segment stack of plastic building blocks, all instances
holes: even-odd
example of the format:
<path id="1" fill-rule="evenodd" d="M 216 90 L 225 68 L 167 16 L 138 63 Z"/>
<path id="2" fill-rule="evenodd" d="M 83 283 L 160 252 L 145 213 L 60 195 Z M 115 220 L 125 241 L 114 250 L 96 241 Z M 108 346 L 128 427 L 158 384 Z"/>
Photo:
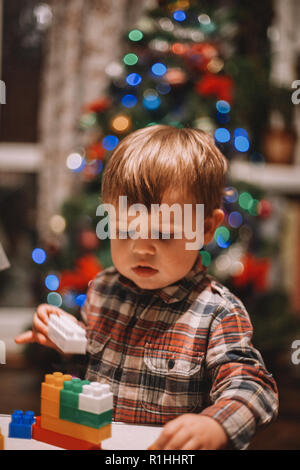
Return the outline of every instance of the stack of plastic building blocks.
<path id="1" fill-rule="evenodd" d="M 32 426 L 35 421 L 34 412 L 32 411 L 28 411 L 24 413 L 22 410 L 15 410 L 11 416 L 11 421 L 9 424 L 9 432 L 8 437 L 13 438 L 32 439 Z"/>
<path id="2" fill-rule="evenodd" d="M 42 384 L 41 395 L 41 416 L 36 418 L 36 422 L 33 426 L 33 432 L 32 437 L 37 440 L 69 450 L 82 450 L 101 449 L 101 442 L 111 436 L 111 427 L 113 412 L 113 396 L 109 389 L 109 385 L 73 378 L 69 375 L 63 375 L 60 371 L 55 373 L 46 375 L 45 380 Z"/>
<path id="3" fill-rule="evenodd" d="M 48 328 L 48 335 L 51 340 L 65 353 L 74 354 L 85 354 L 86 352 L 87 339 L 85 330 L 74 321 L 70 320 L 66 315 L 59 316 L 55 314 L 51 314 L 49 317 Z"/>

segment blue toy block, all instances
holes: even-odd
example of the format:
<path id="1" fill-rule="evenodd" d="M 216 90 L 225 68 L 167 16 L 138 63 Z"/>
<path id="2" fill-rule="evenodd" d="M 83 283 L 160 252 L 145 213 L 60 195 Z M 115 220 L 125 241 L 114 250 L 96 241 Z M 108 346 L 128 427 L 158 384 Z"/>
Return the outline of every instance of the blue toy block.
<path id="1" fill-rule="evenodd" d="M 8 438 L 15 438 L 32 439 L 32 426 L 35 421 L 34 411 L 26 411 L 25 413 L 21 410 L 15 410 L 11 416 L 11 421 L 9 424 L 9 433 Z"/>

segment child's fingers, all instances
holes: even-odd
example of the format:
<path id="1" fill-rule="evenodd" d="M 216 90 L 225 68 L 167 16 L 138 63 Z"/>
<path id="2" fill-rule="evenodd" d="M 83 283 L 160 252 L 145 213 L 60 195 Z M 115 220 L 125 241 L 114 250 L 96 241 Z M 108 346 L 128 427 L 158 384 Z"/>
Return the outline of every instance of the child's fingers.
<path id="1" fill-rule="evenodd" d="M 182 420 L 183 419 L 181 419 L 183 415 L 182 415 L 178 417 L 169 422 L 163 427 L 162 431 L 154 443 L 150 446 L 149 450 L 165 450 L 170 448 L 168 446 L 173 439 L 180 431 Z M 172 447 L 171 447 L 172 450 L 174 448 Z M 175 449 L 177 448 L 176 446 Z"/>
<path id="2" fill-rule="evenodd" d="M 41 344 L 45 344 L 48 340 L 46 336 L 41 333 L 37 332 L 33 330 L 29 330 L 19 335 L 15 338 L 15 342 L 18 344 L 22 344 L 29 343 L 37 342 Z"/>
<path id="3" fill-rule="evenodd" d="M 63 311 L 57 307 L 47 304 L 42 304 L 38 306 L 36 310 L 36 314 L 40 319 L 43 323 L 47 325 L 49 320 L 49 315 L 51 314 L 55 314 L 59 316 Z"/>
<path id="4" fill-rule="evenodd" d="M 40 333 L 47 337 L 48 335 L 48 329 L 47 324 L 40 320 L 37 314 L 35 314 L 33 320 L 33 331 L 35 334 Z"/>
<path id="5" fill-rule="evenodd" d="M 37 342 L 42 345 L 45 346 L 52 348 L 61 353 L 61 351 L 59 347 L 48 338 L 48 336 L 42 335 L 44 334 L 38 332 L 34 332 L 36 338 L 36 342 Z"/>
<path id="6" fill-rule="evenodd" d="M 22 344 L 35 342 L 36 340 L 33 331 L 29 330 L 21 334 L 14 338 L 14 341 L 18 344 Z"/>
<path id="7" fill-rule="evenodd" d="M 56 347 L 52 341 L 46 336 L 41 333 L 37 332 L 35 332 L 36 342 L 44 346 L 47 346 L 56 349 Z"/>
<path id="8" fill-rule="evenodd" d="M 29 330 L 19 335 L 14 339 L 17 344 L 22 344 L 33 343 L 35 342 L 41 344 L 41 345 L 50 347 L 59 351 L 55 344 L 44 335 L 41 333 L 34 331 Z"/>
<path id="9" fill-rule="evenodd" d="M 146 449 L 149 450 L 159 450 L 159 448 L 154 445 L 156 444 L 152 444 L 151 446 Z"/>
<path id="10" fill-rule="evenodd" d="M 42 334 L 33 330 L 29 330 L 19 335 L 15 338 L 15 342 L 18 344 L 22 344 L 29 343 L 37 342 L 41 344 L 45 344 L 46 341 L 48 341 L 45 335 Z"/>

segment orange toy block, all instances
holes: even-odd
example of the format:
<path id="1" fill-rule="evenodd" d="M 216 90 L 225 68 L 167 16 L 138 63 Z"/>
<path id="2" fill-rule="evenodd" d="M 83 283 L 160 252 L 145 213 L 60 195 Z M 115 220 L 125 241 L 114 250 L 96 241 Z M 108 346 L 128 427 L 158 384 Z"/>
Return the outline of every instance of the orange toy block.
<path id="1" fill-rule="evenodd" d="M 41 415 L 46 415 L 51 416 L 55 418 L 59 418 L 60 414 L 60 403 L 56 401 L 51 401 L 44 398 L 42 398 L 41 401 Z"/>
<path id="2" fill-rule="evenodd" d="M 39 441 L 58 447 L 68 450 L 101 450 L 101 444 L 95 445 L 89 442 L 72 437 L 61 434 L 57 432 L 47 430 L 41 427 L 40 423 L 41 421 L 41 416 L 36 417 L 36 421 L 33 425 L 32 430 L 32 439 Z"/>
<path id="3" fill-rule="evenodd" d="M 0 450 L 4 450 L 4 436 L 2 435 L 1 428 L 0 429 Z"/>
<path id="4" fill-rule="evenodd" d="M 106 439 L 111 437 L 111 423 L 101 428 L 97 429 L 93 428 L 83 425 L 56 418 L 46 415 L 41 415 L 41 427 L 45 429 L 76 438 L 82 440 L 90 442 L 94 444 L 98 444 L 102 441 Z"/>
<path id="5" fill-rule="evenodd" d="M 41 398 L 42 398 L 58 403 L 59 407 L 60 395 L 60 391 L 63 387 L 64 381 L 68 381 L 72 380 L 72 376 L 67 374 L 64 375 L 60 372 L 55 372 L 52 374 L 47 374 L 45 377 L 45 382 L 42 383 L 41 394 Z"/>

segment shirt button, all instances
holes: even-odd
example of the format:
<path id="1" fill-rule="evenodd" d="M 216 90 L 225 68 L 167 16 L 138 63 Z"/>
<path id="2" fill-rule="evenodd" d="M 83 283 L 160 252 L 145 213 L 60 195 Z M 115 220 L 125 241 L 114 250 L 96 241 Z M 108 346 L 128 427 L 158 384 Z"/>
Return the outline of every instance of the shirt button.
<path id="1" fill-rule="evenodd" d="M 168 369 L 172 369 L 175 365 L 175 361 L 174 359 L 170 359 L 168 362 Z"/>

